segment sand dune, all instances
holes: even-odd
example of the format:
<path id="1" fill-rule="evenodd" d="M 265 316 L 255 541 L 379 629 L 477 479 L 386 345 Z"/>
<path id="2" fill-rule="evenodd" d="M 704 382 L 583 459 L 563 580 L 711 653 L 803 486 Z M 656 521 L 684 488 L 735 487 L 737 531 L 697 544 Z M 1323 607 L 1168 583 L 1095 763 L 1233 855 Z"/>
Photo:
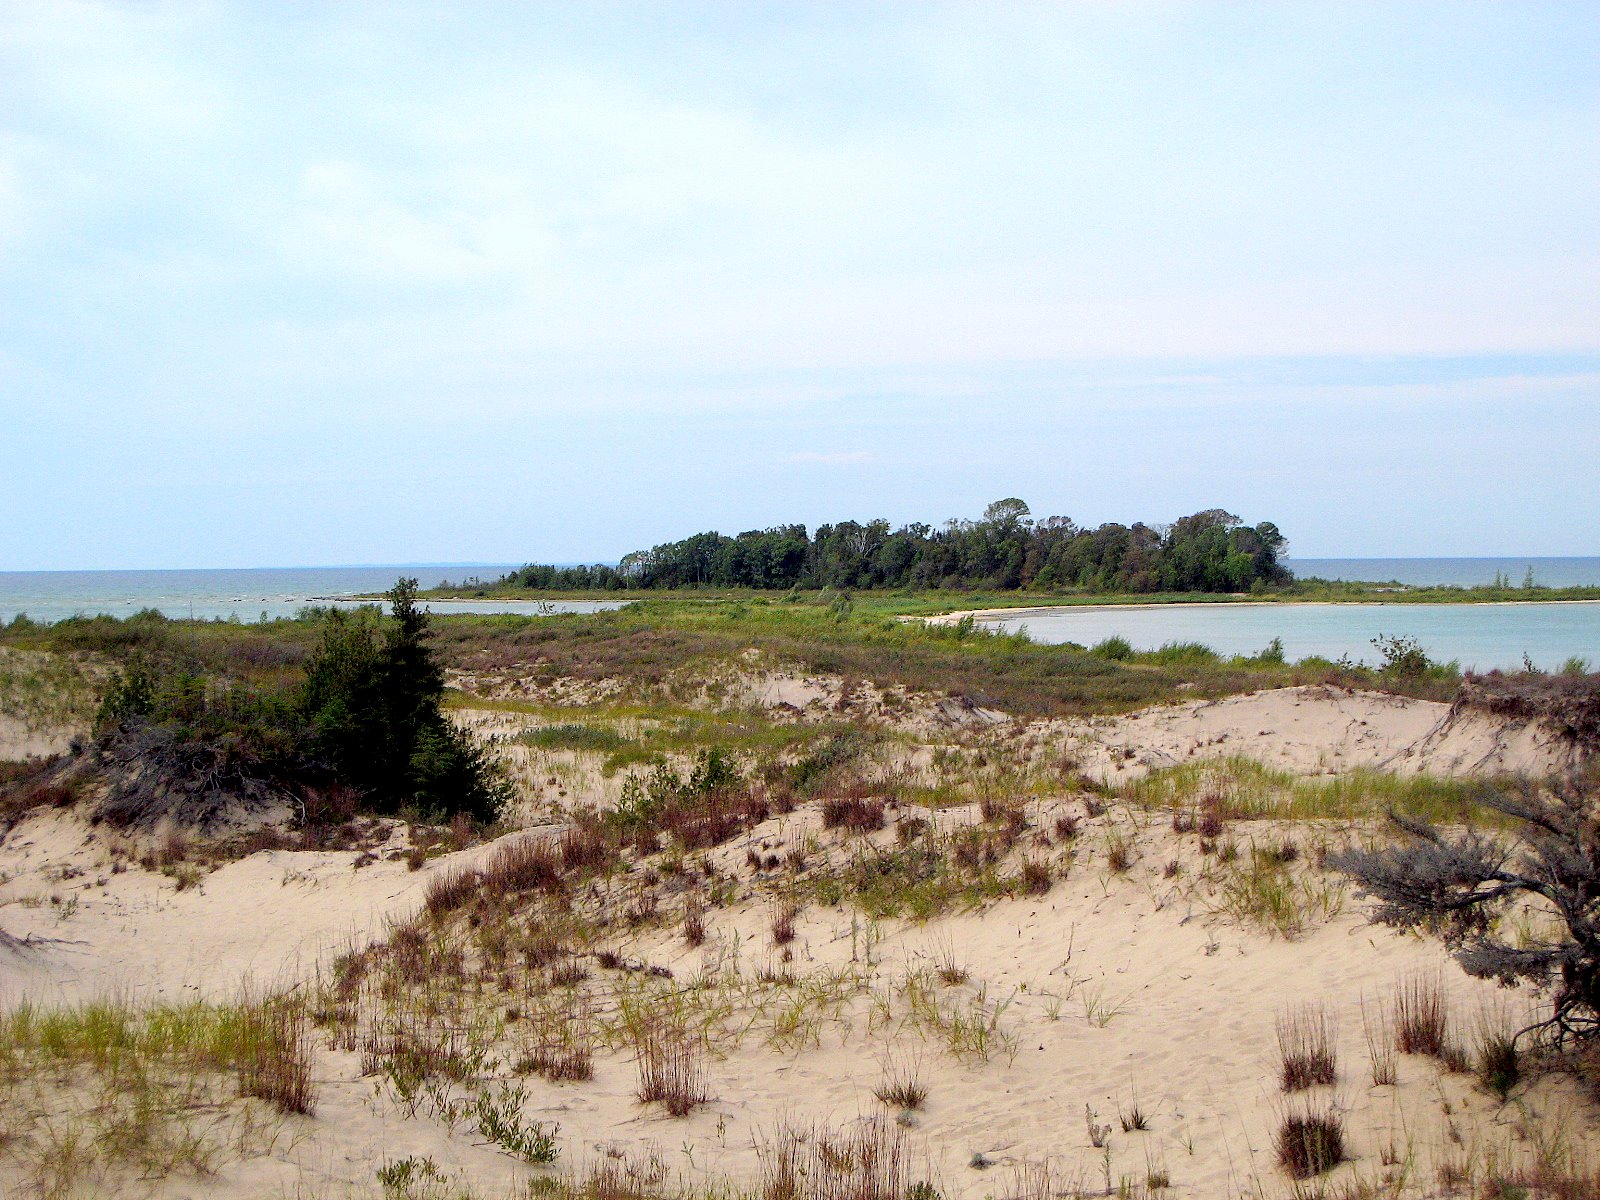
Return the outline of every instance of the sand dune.
<path id="1" fill-rule="evenodd" d="M 740 980 L 750 1011 L 707 1062 L 709 1101 L 679 1120 L 637 1103 L 635 1065 L 626 1050 L 599 1050 L 592 1081 L 556 1085 L 530 1076 L 526 1117 L 560 1124 L 561 1165 L 658 1159 L 667 1178 L 693 1185 L 757 1175 L 761 1146 L 783 1124 L 842 1126 L 879 1113 L 901 1121 L 919 1173 L 951 1200 L 1018 1194 L 1018 1172 L 1049 1164 L 1055 1194 L 1146 1193 L 1182 1197 L 1288 1194 L 1271 1145 L 1278 1118 L 1296 1101 L 1279 1090 L 1274 1020 L 1297 1003 L 1320 1002 L 1337 1026 L 1338 1084 L 1316 1094 L 1343 1114 L 1352 1157 L 1333 1180 L 1391 1178 L 1402 1161 L 1425 1182 L 1447 1177 L 1463 1160 L 1520 1162 L 1552 1139 L 1600 1147 L 1600 1113 L 1569 1078 L 1551 1075 L 1521 1090 L 1511 1106 L 1431 1058 L 1401 1056 L 1397 1085 L 1374 1086 L 1363 1021 L 1403 977 L 1422 971 L 1441 980 L 1464 1040 L 1481 1014 L 1520 1022 L 1532 998 L 1465 978 L 1437 942 L 1368 926 L 1360 903 L 1315 867 L 1316 847 L 1346 836 L 1333 824 L 1235 823 L 1226 836 L 1248 862 L 1251 847 L 1294 839 L 1302 852 L 1293 874 L 1322 896 L 1290 937 L 1240 918 L 1224 901 L 1229 871 L 1159 816 L 1064 795 L 1035 802 L 1031 835 L 1062 877 L 1047 893 L 928 921 L 866 920 L 849 907 L 806 906 L 787 963 L 771 943 L 772 901 L 754 880 L 707 917 L 707 943 L 691 949 L 671 922 L 616 942 L 626 960 L 659 968 L 671 991 L 698 979 Z M 117 871 L 106 840 L 67 811 L 25 819 L 0 845 L 0 1004 L 113 996 L 166 1000 L 233 996 L 244 982 L 289 986 L 418 910 L 430 880 L 495 852 L 488 844 L 407 870 L 399 834 L 376 854 L 260 852 L 205 874 L 192 887 L 138 868 Z M 1302 775 L 1371 769 L 1469 775 L 1561 765 L 1565 751 L 1536 727 L 1449 716 L 1447 706 L 1377 694 L 1301 687 L 1085 722 L 985 723 L 970 738 L 1032 740 L 1043 754 L 1072 754 L 1086 773 L 1112 782 L 1199 757 L 1241 754 Z M 346 1051 L 318 1051 L 318 1115 L 286 1119 L 287 1138 L 204 1181 L 204 1194 L 228 1199 L 273 1194 L 377 1195 L 375 1167 L 408 1154 L 430 1156 L 445 1172 L 492 1194 L 537 1174 L 425 1114 L 407 1116 Z M 814 803 L 760 826 L 709 855 L 729 877 L 749 878 L 746 860 L 803 845 L 819 856 L 854 854 L 867 842 L 823 829 Z M 776 1023 L 788 984 L 754 985 L 764 974 L 835 982 L 808 1035 L 786 1040 Z M 961 1051 L 905 999 L 918 986 L 941 1019 L 988 1022 L 988 1047 Z M 892 1065 L 913 1072 L 928 1094 L 919 1110 L 897 1115 L 873 1094 Z M 777 689 L 771 700 L 795 710 L 838 702 L 823 690 Z M 464 719 L 509 733 L 524 716 L 468 713 Z M 936 829 L 978 820 L 975 807 L 932 813 Z M 1082 820 L 1071 843 L 1047 837 L 1063 812 Z M 1114 838 L 1127 837 L 1133 865 L 1119 872 L 1107 856 Z M 191 1181 L 155 1184 L 152 1195 L 195 1195 Z M 939 964 L 958 967 L 960 979 L 930 983 Z M 1104 1148 L 1091 1145 L 1089 1125 L 1108 1126 Z M 896 843 L 892 828 L 869 837 L 886 850 Z M 1149 1128 L 1121 1128 L 1136 1107 Z"/>

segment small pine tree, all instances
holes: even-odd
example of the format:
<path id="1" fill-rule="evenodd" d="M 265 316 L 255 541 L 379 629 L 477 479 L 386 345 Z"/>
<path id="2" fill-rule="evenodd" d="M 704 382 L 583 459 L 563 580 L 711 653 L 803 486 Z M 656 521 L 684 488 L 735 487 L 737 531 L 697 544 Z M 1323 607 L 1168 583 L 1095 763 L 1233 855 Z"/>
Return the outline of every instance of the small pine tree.
<path id="1" fill-rule="evenodd" d="M 482 822 L 496 818 L 508 790 L 481 749 L 447 720 L 439 708 L 444 691 L 444 674 L 427 642 L 428 614 L 416 604 L 417 580 L 402 578 L 388 594 L 392 616 L 381 628 L 366 612 L 351 616 L 335 611 L 326 615 L 321 644 L 308 663 L 300 704 L 320 754 L 330 761 L 341 780 L 363 792 L 368 806 L 383 813 L 411 809 L 430 819 L 463 812 Z"/>

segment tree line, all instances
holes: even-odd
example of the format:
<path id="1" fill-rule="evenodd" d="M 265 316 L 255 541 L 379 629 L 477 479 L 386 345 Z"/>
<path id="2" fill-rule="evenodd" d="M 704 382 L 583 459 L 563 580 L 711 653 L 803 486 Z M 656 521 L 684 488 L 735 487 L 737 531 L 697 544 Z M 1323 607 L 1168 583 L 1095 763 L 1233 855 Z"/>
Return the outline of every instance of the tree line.
<path id="1" fill-rule="evenodd" d="M 1271 521 L 1249 526 L 1222 509 L 1205 510 L 1167 525 L 1109 523 L 1090 529 L 1059 515 L 1035 521 L 1026 502 L 1009 497 L 990 504 L 979 520 L 953 519 L 938 527 L 916 522 L 894 530 L 886 520 L 824 524 L 810 534 L 804 525 L 781 525 L 731 536 L 709 531 L 626 555 L 618 565 L 527 565 L 505 576 L 499 585 L 542 590 L 644 590 L 694 588 L 807 589 L 862 589 L 899 588 L 1080 590 L 1094 592 L 1240 592 L 1285 586 L 1293 578 L 1281 560 L 1287 541 Z"/>

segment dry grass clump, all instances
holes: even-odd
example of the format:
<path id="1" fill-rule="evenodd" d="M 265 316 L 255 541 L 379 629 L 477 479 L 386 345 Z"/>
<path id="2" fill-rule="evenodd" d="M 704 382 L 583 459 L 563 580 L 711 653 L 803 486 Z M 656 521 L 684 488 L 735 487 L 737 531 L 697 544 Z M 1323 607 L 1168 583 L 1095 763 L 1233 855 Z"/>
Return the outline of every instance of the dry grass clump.
<path id="1" fill-rule="evenodd" d="M 585 1081 L 593 1077 L 593 1052 L 586 1043 L 551 1043 L 534 1046 L 515 1063 L 515 1070 L 522 1074 L 536 1074 L 552 1082 Z"/>
<path id="2" fill-rule="evenodd" d="M 907 1062 L 890 1062 L 885 1065 L 882 1079 L 874 1091 L 875 1097 L 884 1104 L 904 1110 L 916 1110 L 922 1107 L 927 1097 L 927 1088 L 921 1083 L 916 1064 Z"/>
<path id="3" fill-rule="evenodd" d="M 1327 1172 L 1345 1159 L 1343 1119 L 1331 1105 L 1287 1113 L 1281 1119 L 1275 1142 L 1278 1160 L 1294 1179 L 1306 1179 Z"/>
<path id="4" fill-rule="evenodd" d="M 634 842 L 643 851 L 654 850 L 662 837 L 670 835 L 684 850 L 699 850 L 722 844 L 767 819 L 776 811 L 784 811 L 784 804 L 775 803 L 779 798 L 759 788 L 745 789 L 718 789 L 702 795 L 677 795 L 663 802 L 647 828 L 641 828 L 635 833 Z"/>
<path id="5" fill-rule="evenodd" d="M 1480 1011 L 1476 1025 L 1473 1054 L 1473 1070 L 1484 1087 L 1505 1100 L 1521 1078 L 1521 1065 L 1516 1043 L 1516 1036 L 1503 1010 L 1487 1007 Z"/>
<path id="6" fill-rule="evenodd" d="M 562 854 L 550 841 L 542 838 L 524 837 L 504 842 L 495 848 L 481 873 L 480 887 L 491 895 L 515 894 L 540 889 L 555 889 L 562 885 Z"/>
<path id="7" fill-rule="evenodd" d="M 235 1057 L 240 1095 L 264 1099 L 283 1113 L 310 1115 L 314 1112 L 315 1091 L 311 1071 L 315 1047 L 305 1007 L 295 1000 L 281 997 L 241 1008 Z"/>
<path id="8" fill-rule="evenodd" d="M 595 873 L 603 871 L 610 867 L 616 857 L 614 847 L 599 831 L 586 825 L 578 825 L 563 831 L 557 846 L 564 871 Z"/>
<path id="9" fill-rule="evenodd" d="M 1369 1006 L 1364 997 L 1361 1002 L 1364 1035 L 1369 1054 L 1372 1081 L 1375 1086 L 1393 1086 L 1397 1081 L 1397 1042 L 1391 1010 L 1381 1003 Z"/>
<path id="10" fill-rule="evenodd" d="M 1134 861 L 1134 850 L 1132 841 L 1125 833 L 1118 831 L 1107 835 L 1106 841 L 1107 864 L 1112 873 L 1122 874 L 1130 869 Z"/>
<path id="11" fill-rule="evenodd" d="M 1310 1003 L 1291 1008 L 1277 1016 L 1276 1030 L 1280 1056 L 1280 1081 L 1283 1092 L 1294 1092 L 1318 1085 L 1333 1085 L 1337 1080 L 1336 1017 L 1324 1004 Z"/>
<path id="12" fill-rule="evenodd" d="M 1022 891 L 1028 895 L 1043 895 L 1048 893 L 1052 886 L 1052 876 L 1049 863 L 1042 859 L 1030 857 L 1024 860 L 1021 871 Z"/>
<path id="13" fill-rule="evenodd" d="M 773 944 L 777 946 L 787 946 L 796 939 L 795 923 L 799 913 L 798 905 L 792 900 L 780 900 L 775 907 L 771 927 L 771 936 Z"/>
<path id="14" fill-rule="evenodd" d="M 687 1029 L 665 1017 L 656 1016 L 642 1022 L 634 1031 L 634 1051 L 639 1080 L 636 1094 L 641 1103 L 659 1103 L 674 1117 L 683 1117 L 707 1099 L 705 1068 L 702 1047 Z"/>
<path id="15" fill-rule="evenodd" d="M 447 871 L 431 879 L 425 893 L 424 909 L 436 921 L 480 899 L 493 903 L 508 897 L 534 891 L 557 892 L 564 888 L 564 872 L 585 869 L 592 865 L 610 862 L 611 848 L 590 834 L 570 829 L 558 843 L 546 838 L 526 836 L 506 841 L 495 848 L 482 869 L 458 868 Z"/>
<path id="16" fill-rule="evenodd" d="M 1414 974 L 1406 977 L 1396 987 L 1393 1002 L 1393 1020 L 1396 1048 L 1403 1053 L 1442 1057 L 1448 1049 L 1448 1006 L 1440 980 L 1436 975 Z"/>
<path id="17" fill-rule="evenodd" d="M 1025 804 L 1021 800 L 987 795 L 980 799 L 979 806 L 980 815 L 984 821 L 998 824 L 1004 828 L 1014 837 L 1023 832 L 1028 826 Z"/>
<path id="18" fill-rule="evenodd" d="M 773 1140 L 757 1148 L 760 1169 L 759 1200 L 905 1200 L 908 1195 L 932 1194 L 930 1185 L 912 1182 L 906 1131 L 897 1124 L 877 1115 L 861 1120 L 848 1130 L 781 1128 Z"/>
<path id="19" fill-rule="evenodd" d="M 479 890 L 479 873 L 471 869 L 453 869 L 437 875 L 429 881 L 424 898 L 424 909 L 430 917 L 437 919 L 468 905 Z"/>
<path id="20" fill-rule="evenodd" d="M 823 800 L 822 819 L 825 828 L 842 828 L 852 832 L 870 832 L 884 828 L 886 803 L 881 797 L 848 795 Z"/>
<path id="21" fill-rule="evenodd" d="M 684 940 L 691 947 L 700 947 L 706 941 L 705 908 L 704 901 L 699 893 L 693 893 L 685 900 L 682 927 Z"/>

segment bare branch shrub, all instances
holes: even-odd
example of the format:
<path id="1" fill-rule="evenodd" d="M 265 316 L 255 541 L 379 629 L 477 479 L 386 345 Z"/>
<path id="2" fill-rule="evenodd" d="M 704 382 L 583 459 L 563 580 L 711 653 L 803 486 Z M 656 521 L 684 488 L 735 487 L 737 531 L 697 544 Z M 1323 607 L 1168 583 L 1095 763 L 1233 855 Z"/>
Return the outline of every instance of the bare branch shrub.
<path id="1" fill-rule="evenodd" d="M 1531 783 L 1486 788 L 1475 797 L 1484 808 L 1513 822 L 1516 836 L 1506 840 L 1472 830 L 1449 836 L 1431 824 L 1391 812 L 1390 819 L 1410 837 L 1406 844 L 1379 850 L 1352 848 L 1329 856 L 1329 865 L 1353 877 L 1362 893 L 1378 900 L 1372 919 L 1400 928 L 1426 928 L 1442 935 L 1466 973 L 1511 987 L 1526 983 L 1552 994 L 1551 1016 L 1519 1032 L 1545 1031 L 1557 1042 L 1600 1034 L 1600 820 L 1594 771 L 1542 786 Z M 1501 936 L 1494 920 L 1514 902 L 1538 896 L 1563 928 L 1563 935 L 1515 946 Z"/>

